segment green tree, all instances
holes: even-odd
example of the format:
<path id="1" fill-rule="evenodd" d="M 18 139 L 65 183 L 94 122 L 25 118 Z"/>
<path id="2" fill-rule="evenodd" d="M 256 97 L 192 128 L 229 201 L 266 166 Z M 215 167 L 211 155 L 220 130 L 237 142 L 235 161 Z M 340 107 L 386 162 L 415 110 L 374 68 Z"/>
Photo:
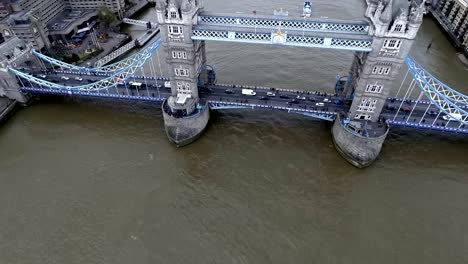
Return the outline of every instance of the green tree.
<path id="1" fill-rule="evenodd" d="M 73 53 L 71 57 L 72 62 L 76 62 L 80 60 L 80 58 L 78 54 L 74 53 Z"/>
<path id="2" fill-rule="evenodd" d="M 98 14 L 98 18 L 104 27 L 104 29 L 107 35 L 107 31 L 110 25 L 117 20 L 117 18 L 115 14 L 107 7 L 106 6 L 103 6 L 99 9 Z"/>

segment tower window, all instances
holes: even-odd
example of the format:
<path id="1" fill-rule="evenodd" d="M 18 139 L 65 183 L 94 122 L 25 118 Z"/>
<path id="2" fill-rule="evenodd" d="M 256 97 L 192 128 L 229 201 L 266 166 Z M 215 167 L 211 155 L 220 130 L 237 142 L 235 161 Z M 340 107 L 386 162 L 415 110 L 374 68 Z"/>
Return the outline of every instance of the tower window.
<path id="1" fill-rule="evenodd" d="M 389 75 L 391 68 L 390 66 L 374 66 L 372 69 L 372 74 L 385 75 Z"/>
<path id="2" fill-rule="evenodd" d="M 168 29 L 169 29 L 169 33 L 174 34 L 182 34 L 183 32 L 182 27 L 180 26 L 169 26 Z"/>
<path id="3" fill-rule="evenodd" d="M 180 68 L 176 68 L 175 70 L 174 68 L 175 74 L 176 76 L 187 77 L 189 76 L 189 70 L 187 69 Z"/>
<path id="4" fill-rule="evenodd" d="M 377 99 L 365 98 L 363 98 L 359 106 L 358 107 L 357 111 L 364 112 L 368 112 L 373 113 L 375 110 L 377 103 Z"/>
<path id="5" fill-rule="evenodd" d="M 187 59 L 187 52 L 185 51 L 172 51 L 172 57 L 175 59 Z"/>
<path id="6" fill-rule="evenodd" d="M 401 32 L 403 28 L 403 25 L 401 24 L 396 24 L 394 31 L 397 32 Z"/>
<path id="7" fill-rule="evenodd" d="M 374 93 L 381 93 L 383 88 L 383 85 L 373 84 L 367 84 L 365 91 L 365 92 Z"/>
<path id="8" fill-rule="evenodd" d="M 384 48 L 397 49 L 399 49 L 401 45 L 401 40 L 395 39 L 386 39 L 384 42 Z"/>
<path id="9" fill-rule="evenodd" d="M 170 17 L 174 19 L 175 18 L 177 18 L 177 12 L 173 11 L 170 12 Z"/>

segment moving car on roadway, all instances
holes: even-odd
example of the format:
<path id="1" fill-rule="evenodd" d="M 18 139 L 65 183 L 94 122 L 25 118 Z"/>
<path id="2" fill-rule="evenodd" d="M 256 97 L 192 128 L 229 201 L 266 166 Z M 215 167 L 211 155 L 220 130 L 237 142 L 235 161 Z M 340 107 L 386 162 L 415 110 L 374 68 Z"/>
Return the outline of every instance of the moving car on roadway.
<path id="1" fill-rule="evenodd" d="M 453 113 L 452 114 L 446 115 L 445 114 L 442 118 L 447 121 L 460 121 L 462 119 L 462 115 L 461 114 Z"/>
<path id="2" fill-rule="evenodd" d="M 70 78 L 66 76 L 62 76 L 61 79 L 64 80 L 69 80 Z"/>
<path id="3" fill-rule="evenodd" d="M 257 95 L 255 94 L 257 93 L 253 90 L 249 89 L 242 89 L 242 95 L 253 96 Z"/>

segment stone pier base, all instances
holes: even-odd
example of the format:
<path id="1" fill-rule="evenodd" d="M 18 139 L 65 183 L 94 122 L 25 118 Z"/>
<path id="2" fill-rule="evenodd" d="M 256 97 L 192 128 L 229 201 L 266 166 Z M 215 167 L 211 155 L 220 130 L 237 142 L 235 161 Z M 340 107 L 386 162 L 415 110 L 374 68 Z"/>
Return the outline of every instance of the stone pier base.
<path id="1" fill-rule="evenodd" d="M 193 142 L 201 136 L 205 129 L 208 123 L 210 116 L 208 103 L 205 103 L 202 109 L 196 110 L 195 113 L 189 116 L 177 117 L 172 115 L 168 113 L 167 108 L 167 101 L 164 101 L 162 107 L 163 116 L 165 124 L 166 133 L 170 141 L 175 144 L 179 147 L 187 145 Z"/>
<path id="2" fill-rule="evenodd" d="M 335 121 L 332 130 L 332 135 L 335 147 L 344 158 L 353 165 L 359 168 L 364 168 L 372 164 L 377 159 L 389 130 L 388 126 L 384 123 L 383 133 L 374 137 L 370 137 L 363 136 L 352 129 L 350 127 L 343 124 L 340 114 Z"/>

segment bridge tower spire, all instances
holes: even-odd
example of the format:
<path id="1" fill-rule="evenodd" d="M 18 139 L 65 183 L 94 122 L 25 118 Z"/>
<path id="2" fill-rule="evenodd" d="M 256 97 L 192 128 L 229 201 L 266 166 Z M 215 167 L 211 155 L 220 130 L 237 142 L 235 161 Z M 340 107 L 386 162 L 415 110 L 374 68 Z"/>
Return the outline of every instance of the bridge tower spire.
<path id="1" fill-rule="evenodd" d="M 381 120 L 380 115 L 392 88 L 395 80 L 404 64 L 422 22 L 422 17 L 424 9 L 424 0 L 367 0 L 368 5 L 365 15 L 370 21 L 370 33 L 373 37 L 372 52 L 357 52 L 352 64 L 348 81 L 343 96 L 353 100 L 349 113 L 344 118 L 345 125 L 340 124 L 361 134 L 359 140 L 353 141 L 362 146 L 368 146 L 367 150 L 362 148 L 356 153 L 352 153 L 351 148 L 342 143 L 342 148 L 348 148 L 348 155 L 353 159 L 361 154 L 361 165 L 370 164 L 378 155 L 388 130 L 381 127 L 387 125 Z M 336 137 L 339 133 L 334 133 L 335 143 L 340 142 Z M 368 157 L 362 159 L 363 155 Z M 346 139 L 349 141 L 354 139 Z"/>
<path id="2" fill-rule="evenodd" d="M 198 15 L 203 9 L 202 0 L 157 0 L 156 7 L 157 17 L 161 32 L 162 45 L 165 51 L 166 60 L 168 67 L 172 94 L 163 104 L 163 112 L 167 134 L 170 140 L 178 145 L 184 145 L 191 142 L 204 130 L 209 118 L 209 111 L 207 102 L 200 102 L 198 92 L 198 86 L 200 82 L 204 84 L 206 76 L 205 71 L 206 58 L 204 41 L 192 40 L 192 25 L 197 23 Z"/>

